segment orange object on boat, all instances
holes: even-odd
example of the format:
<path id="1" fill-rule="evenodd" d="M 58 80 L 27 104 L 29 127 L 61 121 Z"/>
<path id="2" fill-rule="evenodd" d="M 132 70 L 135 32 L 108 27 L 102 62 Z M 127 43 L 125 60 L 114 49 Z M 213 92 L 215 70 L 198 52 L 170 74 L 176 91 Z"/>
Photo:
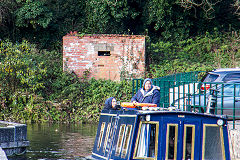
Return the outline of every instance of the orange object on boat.
<path id="1" fill-rule="evenodd" d="M 121 105 L 122 107 L 131 108 L 136 108 L 136 106 L 147 107 L 157 107 L 157 105 L 156 104 L 148 103 L 136 103 L 134 104 L 130 102 L 122 102 Z"/>

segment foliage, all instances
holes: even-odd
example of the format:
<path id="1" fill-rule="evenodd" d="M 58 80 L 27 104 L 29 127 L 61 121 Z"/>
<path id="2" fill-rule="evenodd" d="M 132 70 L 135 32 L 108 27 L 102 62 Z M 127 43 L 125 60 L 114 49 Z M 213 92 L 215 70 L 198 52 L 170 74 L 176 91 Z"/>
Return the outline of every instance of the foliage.
<path id="1" fill-rule="evenodd" d="M 35 61 L 35 57 L 37 56 L 37 53 L 34 47 L 31 47 L 31 46 L 28 42 L 24 41 L 20 44 L 13 44 L 12 42 L 8 41 L 4 41 L 0 43 L 0 62 L 1 60 L 0 66 L 1 70 L 0 71 L 0 77 L 1 87 L 4 91 L 9 93 L 13 93 L 20 89 L 21 90 L 26 90 L 33 91 L 33 92 L 42 87 L 43 87 L 43 83 L 38 83 L 43 77 L 46 72 L 46 69 L 43 65 L 43 63 L 39 63 Z"/>
<path id="2" fill-rule="evenodd" d="M 132 86 L 131 82 L 127 81 L 115 82 L 108 80 L 98 80 L 92 79 L 87 82 L 87 86 L 85 90 L 85 96 L 82 102 L 79 101 L 80 116 L 81 115 L 83 115 L 83 119 L 86 121 L 88 119 L 92 119 L 96 121 L 98 120 L 98 115 L 101 110 L 104 106 L 103 105 L 106 99 L 110 97 L 114 97 L 119 101 L 123 102 L 124 101 L 130 101 L 131 97 Z"/>
<path id="3" fill-rule="evenodd" d="M 33 101 L 33 97 L 38 89 L 45 88 L 42 82 L 44 77 L 46 73 L 46 68 L 44 67 L 42 62 L 38 62 L 35 57 L 38 57 L 38 52 L 34 46 L 25 41 L 19 44 L 14 44 L 8 40 L 0 42 L 0 85 L 0 97 L 2 116 L 4 120 L 7 117 L 11 119 L 13 117 L 18 119 L 18 116 L 14 115 L 24 114 L 18 110 L 29 108 Z M 34 116 L 38 116 L 36 112 L 33 112 Z M 30 112 L 26 114 L 31 114 Z M 26 116 L 25 114 L 22 116 Z M 29 117 L 25 117 L 26 119 Z"/>
<path id="4" fill-rule="evenodd" d="M 113 96 L 122 101 L 129 101 L 131 97 L 131 82 L 126 81 L 116 82 L 108 80 L 97 80 L 93 79 L 87 80 L 85 75 L 81 80 L 73 73 L 63 72 L 62 67 L 62 55 L 55 51 L 50 52 L 45 50 L 43 51 L 39 51 L 32 45 L 25 41 L 19 44 L 14 44 L 9 41 L 2 41 L 0 47 L 0 83 L 0 100 L 1 104 L 0 111 L 0 119 L 12 121 L 28 121 L 32 122 L 55 121 L 97 121 L 99 113 L 103 107 L 106 98 Z"/>
<path id="5" fill-rule="evenodd" d="M 20 0 L 17 0 L 17 3 L 20 4 L 21 8 L 17 9 L 15 14 L 16 16 L 16 25 L 20 27 L 28 27 L 29 24 L 31 24 L 33 28 L 36 28 L 37 24 L 38 25 L 44 28 L 45 28 L 48 26 L 52 19 L 53 15 L 51 11 L 45 6 L 45 1 L 40 1 L 28 0 L 24 1 Z"/>
<path id="6" fill-rule="evenodd" d="M 32 45 L 25 41 L 14 44 L 9 41 L 2 41 L 0 51 L 1 55 L 0 60 L 1 69 L 0 76 L 1 86 L 0 100 L 1 104 L 0 113 L 0 119 L 6 120 L 40 122 L 45 121 L 97 121 L 99 113 L 103 107 L 106 98 L 113 96 L 120 101 L 130 101 L 131 95 L 132 85 L 131 81 L 124 80 L 120 82 L 115 82 L 108 80 L 103 80 L 87 79 L 87 75 L 79 78 L 73 73 L 63 72 L 62 67 L 62 54 L 56 51 L 38 50 Z M 154 78 L 176 73 L 181 72 L 208 70 L 219 67 L 234 67 L 239 66 L 239 33 L 235 32 L 222 34 L 216 30 L 214 34 L 207 33 L 204 35 L 176 42 L 164 41 L 160 41 L 153 43 L 149 46 L 151 64 L 148 76 Z"/>
<path id="7" fill-rule="evenodd" d="M 149 75 L 153 77 L 158 77 L 181 72 L 198 71 L 206 71 L 214 69 L 214 68 L 237 67 L 239 66 L 239 42 L 239 33 L 235 32 L 231 33 L 222 34 L 217 31 L 213 34 L 206 33 L 205 35 L 187 39 L 177 42 L 166 42 L 160 41 L 156 43 L 152 43 L 151 48 L 151 56 L 152 60 L 151 69 Z"/>
<path id="8" fill-rule="evenodd" d="M 87 33 L 120 34 L 139 34 L 148 35 L 151 40 L 147 50 L 149 66 L 147 76 L 154 78 L 185 71 L 208 70 L 221 67 L 239 67 L 239 28 L 240 24 L 239 17 L 239 0 L 204 1 L 188 0 L 151 0 L 147 1 L 135 0 L 33 0 L 1 0 L 0 7 L 0 84 L 0 118 L 6 120 L 29 121 L 96 121 L 105 99 L 114 95 L 119 101 L 130 101 L 132 83 L 128 81 L 114 82 L 107 80 L 88 80 L 86 76 L 78 78 L 74 73 L 62 72 L 62 37 L 73 30 L 83 34 Z M 6 41 L 3 39 L 11 39 Z"/>
<path id="9" fill-rule="evenodd" d="M 0 34 L 0 39 L 4 37 L 4 38 L 9 37 L 7 38 L 11 37 L 10 35 L 14 32 L 13 30 L 15 29 L 13 20 L 14 21 L 12 17 L 12 13 L 16 10 L 17 6 L 15 1 L 13 0 L 1 0 L 0 7 L 0 30 L 1 36 Z"/>
<path id="10" fill-rule="evenodd" d="M 14 41 L 21 41 L 24 39 L 36 44 L 42 49 L 59 49 L 62 37 L 71 31 L 77 31 L 81 33 L 87 33 L 91 34 L 96 33 L 111 34 L 115 33 L 120 34 L 148 34 L 156 43 L 158 40 L 167 41 L 184 40 L 197 35 L 204 35 L 206 32 L 213 33 L 215 28 L 220 31 L 237 31 L 240 25 L 239 16 L 239 4 L 237 0 L 202 1 L 172 0 L 167 1 L 161 0 L 151 0 L 147 1 L 133 0 L 90 0 L 86 1 L 82 0 L 20 0 L 15 1 L 11 0 L 2 0 L 0 6 L 0 24 L 1 39 L 9 38 Z"/>

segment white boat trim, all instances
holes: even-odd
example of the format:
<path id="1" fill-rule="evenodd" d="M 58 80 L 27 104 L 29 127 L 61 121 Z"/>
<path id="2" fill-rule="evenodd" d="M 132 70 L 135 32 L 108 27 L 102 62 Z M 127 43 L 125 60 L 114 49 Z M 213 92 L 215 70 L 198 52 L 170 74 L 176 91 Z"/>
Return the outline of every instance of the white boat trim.
<path id="1" fill-rule="evenodd" d="M 121 117 L 137 117 L 137 115 L 118 115 Z M 105 113 L 101 113 L 101 115 L 113 116 L 117 116 L 117 114 L 113 114 Z"/>
<path id="2" fill-rule="evenodd" d="M 92 155 L 96 156 L 100 158 L 108 160 L 107 159 L 107 157 L 102 156 L 98 154 L 92 152 Z M 109 159 L 112 160 L 114 159 Z"/>

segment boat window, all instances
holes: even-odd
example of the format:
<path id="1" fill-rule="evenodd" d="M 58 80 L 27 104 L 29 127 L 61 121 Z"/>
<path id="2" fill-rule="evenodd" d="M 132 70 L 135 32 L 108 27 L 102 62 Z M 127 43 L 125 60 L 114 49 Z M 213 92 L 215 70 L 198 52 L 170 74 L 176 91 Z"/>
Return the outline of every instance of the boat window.
<path id="1" fill-rule="evenodd" d="M 141 120 L 139 127 L 137 138 L 135 146 L 134 155 L 134 159 L 157 159 L 158 143 L 158 139 L 159 123 L 154 121 L 150 121 L 142 122 Z"/>
<path id="2" fill-rule="evenodd" d="M 194 158 L 194 152 L 195 136 L 195 126 L 193 125 L 185 125 L 184 128 L 184 136 L 183 151 L 183 159 L 185 160 L 189 160 L 189 159 L 193 160 Z"/>
<path id="3" fill-rule="evenodd" d="M 105 153 L 106 149 L 108 141 L 110 131 L 111 127 L 111 123 L 109 123 L 107 127 L 107 129 L 104 143 L 104 151 Z"/>
<path id="4" fill-rule="evenodd" d="M 125 158 L 125 157 L 127 154 L 127 152 L 130 140 L 132 128 L 132 125 L 127 125 L 127 126 L 124 138 L 123 147 L 122 153 L 121 157 L 124 158 Z"/>
<path id="5" fill-rule="evenodd" d="M 222 127 L 219 126 L 214 124 L 204 124 L 203 133 L 203 140 L 202 159 L 212 159 L 225 160 L 225 157 L 223 135 Z"/>
<path id="6" fill-rule="evenodd" d="M 115 154 L 118 155 L 116 156 L 120 155 L 121 147 L 122 149 L 122 144 L 124 136 L 126 125 L 124 124 L 120 126 L 120 131 L 119 132 L 117 145 L 116 152 Z"/>
<path id="7" fill-rule="evenodd" d="M 167 160 L 168 159 L 172 159 L 176 160 L 177 156 L 177 147 L 178 131 L 178 124 L 168 124 L 167 126 L 167 130 L 166 145 L 166 155 L 165 159 Z"/>
<path id="8" fill-rule="evenodd" d="M 101 129 L 99 135 L 98 144 L 97 149 L 99 150 L 101 146 L 103 136 L 105 127 L 105 123 L 104 121 L 101 125 Z"/>

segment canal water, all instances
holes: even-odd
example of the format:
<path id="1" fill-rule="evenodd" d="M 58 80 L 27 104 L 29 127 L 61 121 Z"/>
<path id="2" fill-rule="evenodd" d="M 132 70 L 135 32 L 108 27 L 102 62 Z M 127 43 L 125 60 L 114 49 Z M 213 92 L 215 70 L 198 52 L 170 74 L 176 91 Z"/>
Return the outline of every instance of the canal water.
<path id="1" fill-rule="evenodd" d="M 38 124 L 27 124 L 27 128 L 28 140 L 30 141 L 30 145 L 25 155 L 23 156 L 13 157 L 8 160 L 65 160 L 80 159 L 91 154 L 97 128 L 97 124 L 67 124 L 45 123 Z"/>

